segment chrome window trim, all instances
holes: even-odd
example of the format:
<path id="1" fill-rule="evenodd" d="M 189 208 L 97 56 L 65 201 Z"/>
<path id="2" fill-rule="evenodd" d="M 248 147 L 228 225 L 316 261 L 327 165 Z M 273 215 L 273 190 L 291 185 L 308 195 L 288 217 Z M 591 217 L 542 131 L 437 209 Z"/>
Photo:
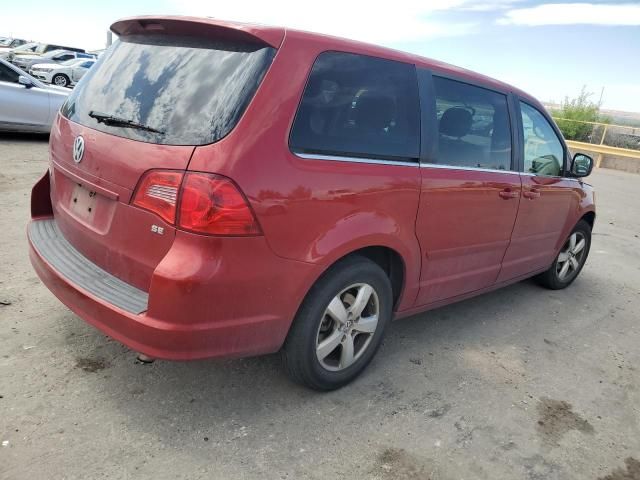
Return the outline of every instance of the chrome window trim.
<path id="1" fill-rule="evenodd" d="M 353 163 L 375 164 L 384 165 L 403 166 L 418 167 L 419 165 L 418 161 L 413 162 L 403 161 L 384 160 L 362 157 L 354 157 L 335 155 L 330 155 L 306 153 L 301 153 L 291 152 L 296 156 L 303 159 L 312 160 L 320 160 L 335 161 Z"/>
<path id="2" fill-rule="evenodd" d="M 401 161 L 385 160 L 362 157 L 355 157 L 332 155 L 302 153 L 292 152 L 296 157 L 307 160 L 321 160 L 354 163 L 400 166 L 427 168 L 473 171 L 519 175 L 524 175 L 532 177 L 536 176 L 548 178 L 552 178 L 576 180 L 570 177 L 542 175 L 532 173 L 509 170 L 492 169 L 479 167 L 470 167 L 429 163 L 424 163 Z"/>
<path id="3" fill-rule="evenodd" d="M 557 179 L 571 179 L 571 177 L 567 177 L 560 175 L 555 176 L 549 175 L 545 175 L 528 172 L 521 172 L 521 175 L 531 177 L 539 177 Z"/>
<path id="4" fill-rule="evenodd" d="M 424 168 L 449 169 L 456 170 L 471 171 L 475 171 L 495 173 L 502 173 L 519 175 L 521 172 L 516 171 L 512 170 L 507 170 L 493 169 L 478 167 L 470 167 L 450 165 L 429 163 L 421 163 L 419 167 Z"/>

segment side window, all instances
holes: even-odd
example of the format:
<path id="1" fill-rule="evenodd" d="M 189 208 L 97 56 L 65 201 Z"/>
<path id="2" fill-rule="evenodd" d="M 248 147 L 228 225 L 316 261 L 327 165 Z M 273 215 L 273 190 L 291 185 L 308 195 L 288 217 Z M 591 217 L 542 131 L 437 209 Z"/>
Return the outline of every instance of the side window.
<path id="1" fill-rule="evenodd" d="M 93 64 L 95 62 L 89 61 L 82 63 L 80 66 L 84 68 L 90 68 Z"/>
<path id="2" fill-rule="evenodd" d="M 483 88 L 452 80 L 434 76 L 434 82 L 438 123 L 438 152 L 437 163 L 445 165 L 503 170 L 511 170 L 511 133 L 507 99 L 505 95 Z"/>
<path id="3" fill-rule="evenodd" d="M 9 67 L 5 65 L 0 63 L 0 81 L 5 82 L 14 83 L 18 83 L 19 74 L 15 71 Z"/>
<path id="4" fill-rule="evenodd" d="M 564 151 L 562 144 L 553 128 L 543 114 L 533 107 L 520 101 L 520 106 L 522 117 L 524 140 L 524 172 L 550 176 L 561 176 L 563 167 Z"/>
<path id="5" fill-rule="evenodd" d="M 294 152 L 418 162 L 419 154 L 419 104 L 415 66 L 372 57 L 340 52 L 325 52 L 318 57 L 312 68 L 290 135 L 290 147 Z"/>

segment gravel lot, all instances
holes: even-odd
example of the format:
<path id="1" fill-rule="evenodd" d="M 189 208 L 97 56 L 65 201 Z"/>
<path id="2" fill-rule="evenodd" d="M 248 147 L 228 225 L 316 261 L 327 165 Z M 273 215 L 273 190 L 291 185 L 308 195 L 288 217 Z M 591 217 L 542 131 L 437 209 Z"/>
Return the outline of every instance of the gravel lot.
<path id="1" fill-rule="evenodd" d="M 25 226 L 28 219 L 30 187 L 46 169 L 47 147 L 46 138 L 0 136 L 0 205 L 3 238 L 0 264 L 0 479 L 184 478 L 271 479 L 377 478 L 382 479 L 640 479 L 640 175 L 601 169 L 589 179 L 597 187 L 598 215 L 590 259 L 578 280 L 566 291 L 549 292 L 528 281 L 394 324 L 373 364 L 357 382 L 339 391 L 322 395 L 291 384 L 280 371 L 277 356 L 237 360 L 137 365 L 135 354 L 88 326 L 57 301 L 37 279 L 28 261 Z"/>

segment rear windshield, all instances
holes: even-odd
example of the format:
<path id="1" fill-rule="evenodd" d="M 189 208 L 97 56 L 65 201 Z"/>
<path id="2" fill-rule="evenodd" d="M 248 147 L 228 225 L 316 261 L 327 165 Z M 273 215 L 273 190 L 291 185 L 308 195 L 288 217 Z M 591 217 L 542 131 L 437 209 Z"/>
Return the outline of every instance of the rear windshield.
<path id="1" fill-rule="evenodd" d="M 151 143 L 173 145 L 199 145 L 212 143 L 221 139 L 232 130 L 252 98 L 274 56 L 275 49 L 261 45 L 188 37 L 144 35 L 123 37 L 101 56 L 70 95 L 61 112 L 68 119 L 94 129 L 118 136 Z M 123 127 L 112 122 L 97 122 L 96 112 L 135 123 L 146 128 Z"/>

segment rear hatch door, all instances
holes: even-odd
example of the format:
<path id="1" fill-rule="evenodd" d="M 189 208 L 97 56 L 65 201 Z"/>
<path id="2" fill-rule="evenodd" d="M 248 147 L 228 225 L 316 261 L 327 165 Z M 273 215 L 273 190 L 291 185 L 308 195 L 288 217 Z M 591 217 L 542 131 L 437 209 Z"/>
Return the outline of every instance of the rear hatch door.
<path id="1" fill-rule="evenodd" d="M 111 135 L 84 127 L 59 116 L 51 134 L 50 146 L 51 198 L 55 219 L 63 235 L 79 252 L 101 268 L 130 284 L 147 292 L 154 269 L 172 245 L 175 234 L 174 227 L 153 213 L 134 207 L 130 203 L 138 180 L 147 169 L 154 168 L 184 170 L 188 164 L 194 147 L 184 146 L 167 146 L 147 144 Z M 79 137 L 85 145 L 79 162 L 74 161 L 74 144 L 76 152 Z"/>
<path id="2" fill-rule="evenodd" d="M 196 146 L 214 143 L 226 136 L 234 127 L 255 93 L 275 54 L 275 48 L 251 32 L 207 21 L 157 19 L 152 21 L 127 20 L 113 25 L 120 38 L 82 78 L 63 107 L 53 127 L 50 142 L 53 211 L 60 230 L 72 246 L 104 270 L 141 289 L 148 290 L 153 272 L 172 244 L 175 234 L 174 225 L 152 212 L 132 206 L 131 202 L 142 177 L 150 170 L 185 171 Z M 152 192 L 177 202 L 178 192 L 169 192 L 163 186 Z M 198 36 L 189 36 L 193 26 L 197 26 Z M 144 30 L 151 24 L 151 33 Z"/>

